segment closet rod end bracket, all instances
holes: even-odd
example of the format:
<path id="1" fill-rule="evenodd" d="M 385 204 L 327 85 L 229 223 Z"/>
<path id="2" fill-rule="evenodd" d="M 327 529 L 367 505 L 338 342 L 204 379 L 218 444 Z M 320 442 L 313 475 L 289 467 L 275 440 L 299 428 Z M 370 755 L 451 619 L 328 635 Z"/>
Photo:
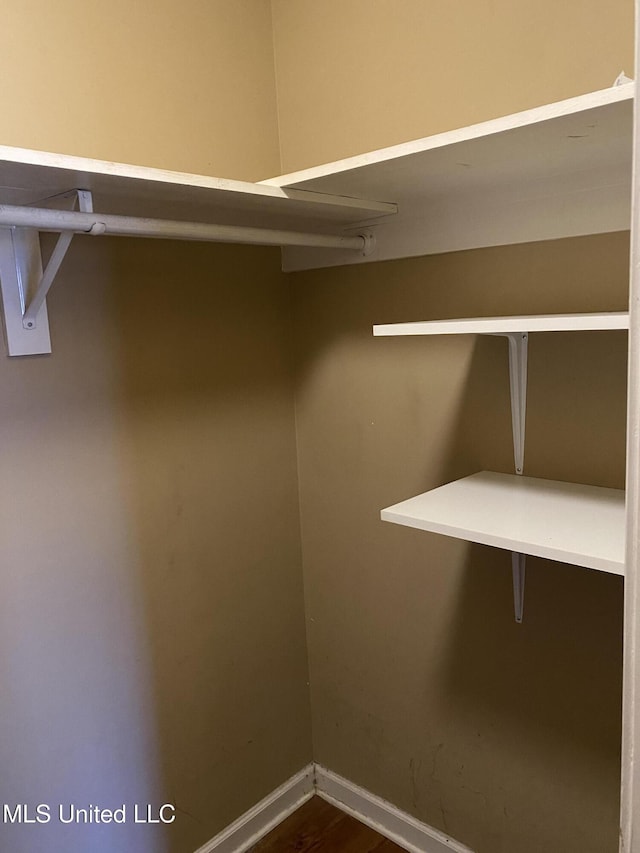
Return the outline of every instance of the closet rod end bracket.
<path id="1" fill-rule="evenodd" d="M 367 257 L 373 254 L 376 248 L 376 238 L 374 232 L 364 232 L 359 235 L 363 240 L 363 247 L 361 253 L 363 257 Z"/>

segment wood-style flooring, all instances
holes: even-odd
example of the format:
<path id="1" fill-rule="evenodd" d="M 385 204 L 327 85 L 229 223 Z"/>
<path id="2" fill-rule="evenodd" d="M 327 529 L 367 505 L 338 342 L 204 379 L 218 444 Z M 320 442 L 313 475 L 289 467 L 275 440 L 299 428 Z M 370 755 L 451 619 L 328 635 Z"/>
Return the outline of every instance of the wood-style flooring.
<path id="1" fill-rule="evenodd" d="M 250 853 L 339 853 L 405 853 L 400 847 L 318 797 L 313 797 L 251 849 Z"/>

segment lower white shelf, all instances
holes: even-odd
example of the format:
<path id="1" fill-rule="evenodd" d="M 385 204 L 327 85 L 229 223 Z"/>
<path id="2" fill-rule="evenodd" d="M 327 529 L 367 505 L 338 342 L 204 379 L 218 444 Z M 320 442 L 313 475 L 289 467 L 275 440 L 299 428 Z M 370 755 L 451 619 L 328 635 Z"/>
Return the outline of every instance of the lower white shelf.
<path id="1" fill-rule="evenodd" d="M 624 576 L 625 516 L 625 492 L 621 490 L 489 472 L 481 472 L 430 491 L 382 510 L 382 520 L 440 534 Z"/>

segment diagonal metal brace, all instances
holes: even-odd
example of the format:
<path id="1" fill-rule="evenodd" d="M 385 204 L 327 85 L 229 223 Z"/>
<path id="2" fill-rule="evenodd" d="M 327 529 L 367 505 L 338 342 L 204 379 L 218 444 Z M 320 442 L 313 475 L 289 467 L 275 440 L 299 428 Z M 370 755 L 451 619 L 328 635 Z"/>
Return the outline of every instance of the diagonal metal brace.
<path id="1" fill-rule="evenodd" d="M 49 354 L 51 350 L 46 298 L 71 242 L 71 233 L 61 233 L 44 271 L 38 228 L 28 226 L 9 226 L 0 227 L 0 288 L 2 295 L 2 310 L 8 352 L 10 356 L 19 356 Z M 66 210 L 78 208 L 81 212 L 92 213 L 92 196 L 90 191 L 74 190 L 36 202 L 40 206 Z"/>
<path id="2" fill-rule="evenodd" d="M 45 300 L 74 236 L 73 232 L 62 232 L 59 236 L 54 249 L 44 270 L 41 278 L 32 297 L 24 307 L 22 326 L 28 330 L 36 329 L 38 314 Z M 72 210 L 77 208 L 82 212 L 93 213 L 92 195 L 90 191 L 82 190 L 76 190 L 72 197 Z"/>

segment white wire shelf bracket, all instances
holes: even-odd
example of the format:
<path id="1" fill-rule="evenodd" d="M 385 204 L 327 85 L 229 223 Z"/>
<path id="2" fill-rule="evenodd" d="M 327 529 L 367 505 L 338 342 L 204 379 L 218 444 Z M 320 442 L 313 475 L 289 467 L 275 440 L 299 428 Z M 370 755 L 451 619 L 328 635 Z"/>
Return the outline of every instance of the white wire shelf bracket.
<path id="1" fill-rule="evenodd" d="M 0 281 L 9 355 L 28 355 L 50 353 L 51 349 L 45 300 L 74 236 L 80 234 L 99 236 L 103 235 L 274 246 L 307 246 L 367 254 L 373 250 L 374 238 L 369 232 L 348 235 L 342 234 L 312 233 L 251 226 L 178 221 L 93 212 L 92 192 L 81 190 L 65 195 L 78 204 L 78 211 L 14 205 L 0 205 Z M 47 265 L 43 271 L 38 236 L 40 232 L 55 232 L 60 234 Z"/>

